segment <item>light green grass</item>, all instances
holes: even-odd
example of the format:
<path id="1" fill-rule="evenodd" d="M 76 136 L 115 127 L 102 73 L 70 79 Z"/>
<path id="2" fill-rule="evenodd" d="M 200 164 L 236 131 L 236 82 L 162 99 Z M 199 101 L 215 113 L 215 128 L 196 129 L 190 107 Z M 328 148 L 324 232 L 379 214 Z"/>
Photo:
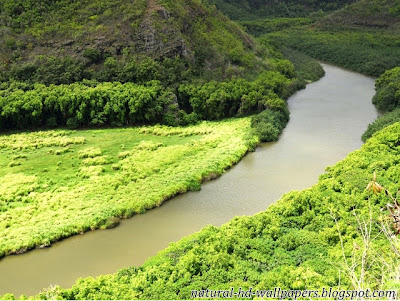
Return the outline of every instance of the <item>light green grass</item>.
<path id="1" fill-rule="evenodd" d="M 216 122 L 204 122 L 198 125 L 184 128 L 171 128 L 159 126 L 118 129 L 72 131 L 60 130 L 4 135 L 0 139 L 0 256 L 22 252 L 38 246 L 45 246 L 62 238 L 90 230 L 114 226 L 120 218 L 125 218 L 160 205 L 164 201 L 179 193 L 200 188 L 200 183 L 205 179 L 219 175 L 235 163 L 258 143 L 258 139 L 252 134 L 249 117 Z"/>

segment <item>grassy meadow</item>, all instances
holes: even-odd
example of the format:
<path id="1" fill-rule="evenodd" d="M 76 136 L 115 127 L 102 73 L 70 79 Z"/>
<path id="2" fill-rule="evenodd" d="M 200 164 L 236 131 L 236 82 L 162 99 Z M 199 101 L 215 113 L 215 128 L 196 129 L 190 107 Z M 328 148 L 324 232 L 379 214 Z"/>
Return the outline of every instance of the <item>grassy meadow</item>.
<path id="1" fill-rule="evenodd" d="M 126 218 L 160 205 L 166 200 L 179 193 L 200 189 L 200 183 L 205 180 L 216 177 L 240 160 L 242 156 L 257 145 L 259 139 L 253 134 L 250 118 L 224 120 L 220 122 L 204 122 L 194 126 L 184 127 L 150 126 L 132 128 L 84 130 L 77 131 L 65 130 L 54 130 L 0 135 L 0 238 L 0 257 L 10 254 L 20 253 L 36 247 L 45 247 L 60 239 L 90 230 L 110 228 L 118 224 L 120 218 Z"/>

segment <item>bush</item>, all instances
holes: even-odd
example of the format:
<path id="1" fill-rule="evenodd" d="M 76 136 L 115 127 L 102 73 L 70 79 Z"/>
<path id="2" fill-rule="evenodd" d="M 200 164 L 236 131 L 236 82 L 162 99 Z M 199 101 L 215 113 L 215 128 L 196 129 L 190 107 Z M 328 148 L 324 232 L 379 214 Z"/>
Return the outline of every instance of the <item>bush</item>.
<path id="1" fill-rule="evenodd" d="M 400 106 L 400 67 L 397 67 L 387 71 L 379 77 L 376 81 L 376 94 L 373 99 L 373 103 L 375 104 L 377 108 L 383 111 L 391 111 Z"/>
<path id="2" fill-rule="evenodd" d="M 378 131 L 382 130 L 384 128 L 397 122 L 400 122 L 400 108 L 398 108 L 393 111 L 385 114 L 377 118 L 373 123 L 369 125 L 367 130 L 365 132 L 362 137 L 362 140 L 365 141 L 371 137 L 372 137 L 372 135 Z"/>
<path id="3" fill-rule="evenodd" d="M 282 97 L 287 96 L 290 87 L 297 79 L 289 79 L 277 71 L 267 71 L 262 73 L 253 81 L 248 81 L 244 79 L 233 79 L 229 81 L 221 82 L 211 81 L 202 85 L 181 85 L 178 90 L 178 98 L 180 107 L 194 112 L 200 119 L 215 120 L 228 117 L 237 116 L 243 116 L 261 111 L 267 108 L 275 108 L 276 104 L 281 109 L 286 108 L 286 104 L 282 100 L 278 101 L 280 95 Z M 293 73 L 293 65 L 288 61 L 283 61 L 281 67 L 291 74 Z"/>
<path id="4" fill-rule="evenodd" d="M 285 58 L 289 60 L 293 63 L 295 70 L 297 78 L 304 83 L 304 85 L 308 82 L 312 81 L 317 81 L 325 75 L 325 72 L 321 65 L 315 60 L 303 53 L 289 48 L 283 48 L 282 51 Z"/>
<path id="5" fill-rule="evenodd" d="M 21 89 L 22 85 L 10 84 L 7 90 L 0 90 L 0 126 L 4 129 L 50 126 L 62 126 L 66 125 L 71 128 L 93 125 L 120 125 L 161 122 L 162 118 L 163 108 L 169 104 L 171 93 L 163 88 L 159 82 L 149 82 L 146 86 L 142 86 L 130 83 L 123 84 L 119 83 L 77 83 L 69 85 L 52 85 L 48 87 L 38 84 L 25 91 Z"/>
<path id="6" fill-rule="evenodd" d="M 86 48 L 83 53 L 83 56 L 88 59 L 92 63 L 98 63 L 102 58 L 102 54 L 100 50 L 92 48 Z"/>
<path id="7" fill-rule="evenodd" d="M 287 109 L 280 111 L 273 110 L 267 109 L 259 114 L 252 117 L 251 125 L 257 135 L 260 139 L 260 141 L 266 142 L 278 140 L 279 135 L 286 125 L 289 119 L 289 113 Z"/>
<path id="8" fill-rule="evenodd" d="M 58 58 L 50 56 L 37 56 L 33 62 L 28 62 L 21 64 L 14 64 L 11 69 L 9 75 L 10 79 L 30 83 L 42 83 L 47 85 L 54 84 L 70 84 L 84 79 L 90 76 L 84 68 L 84 64 L 70 57 Z"/>

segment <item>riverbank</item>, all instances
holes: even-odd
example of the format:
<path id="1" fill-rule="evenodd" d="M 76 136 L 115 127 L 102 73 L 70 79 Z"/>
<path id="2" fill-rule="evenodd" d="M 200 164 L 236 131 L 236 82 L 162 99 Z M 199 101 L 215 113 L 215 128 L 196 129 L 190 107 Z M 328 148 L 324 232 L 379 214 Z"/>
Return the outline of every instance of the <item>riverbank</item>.
<path id="1" fill-rule="evenodd" d="M 258 143 L 258 138 L 252 134 L 249 118 L 228 120 L 220 122 L 204 122 L 199 125 L 183 128 L 171 128 L 159 126 L 124 129 L 73 131 L 58 130 L 7 135 L 0 137 L 0 176 L 1 206 L 0 235 L 2 239 L 0 243 L 0 256 L 19 254 L 36 247 L 48 247 L 52 242 L 91 230 L 115 227 L 121 218 L 127 218 L 155 207 L 177 194 L 199 189 L 202 181 L 217 177 L 241 159 L 249 150 L 253 150 Z"/>
<path id="2" fill-rule="evenodd" d="M 261 144 L 255 151 L 248 154 L 235 166 L 218 179 L 203 184 L 201 191 L 189 192 L 175 197 L 156 209 L 123 221 L 118 227 L 105 231 L 91 231 L 83 235 L 75 236 L 42 250 L 37 250 L 16 256 L 8 256 L 0 261 L 0 293 L 12 292 L 17 295 L 24 294 L 32 295 L 51 284 L 69 288 L 80 277 L 95 276 L 114 273 L 125 266 L 141 266 L 145 260 L 166 247 L 171 242 L 193 233 L 210 224 L 220 226 L 236 216 L 252 215 L 263 210 L 289 191 L 307 188 L 316 183 L 320 174 L 324 171 L 325 167 L 342 159 L 350 152 L 361 147 L 362 143 L 360 137 L 367 125 L 376 118 L 377 112 L 370 100 L 374 93 L 374 83 L 373 79 L 329 65 L 324 65 L 326 76 L 319 81 L 311 84 L 288 99 L 291 119 L 278 142 Z"/>
<path id="3" fill-rule="evenodd" d="M 34 298 L 94 299 L 191 299 L 191 290 L 239 288 L 268 289 L 275 287 L 298 290 L 305 289 L 311 290 L 332 287 L 339 290 L 354 289 L 343 256 L 356 262 L 363 257 L 363 265 L 356 265 L 353 277 L 358 277 L 367 270 L 368 274 L 363 280 L 363 285 L 371 289 L 394 289 L 392 278 L 396 276 L 392 267 L 394 258 L 389 241 L 381 232 L 379 223 L 371 223 L 371 237 L 375 238 L 367 243 L 358 228 L 358 222 L 370 219 L 377 221 L 389 215 L 379 210 L 389 201 L 383 193 L 375 195 L 365 190 L 375 171 L 378 175 L 377 181 L 393 193 L 398 190 L 398 158 L 400 154 L 400 124 L 396 123 L 369 139 L 361 149 L 352 153 L 345 159 L 331 167 L 320 178 L 318 183 L 305 191 L 288 193 L 279 201 L 263 212 L 254 216 L 236 218 L 219 228 L 210 226 L 171 245 L 140 267 L 132 267 L 121 270 L 117 273 L 93 278 L 80 279 L 71 289 L 52 288 Z M 378 261 L 375 252 L 381 254 Z"/>

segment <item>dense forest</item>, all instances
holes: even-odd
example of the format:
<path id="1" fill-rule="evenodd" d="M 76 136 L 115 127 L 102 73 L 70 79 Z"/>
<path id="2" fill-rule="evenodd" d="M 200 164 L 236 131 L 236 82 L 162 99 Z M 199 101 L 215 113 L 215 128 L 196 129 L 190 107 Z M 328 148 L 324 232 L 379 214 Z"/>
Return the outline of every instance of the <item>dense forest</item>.
<path id="1" fill-rule="evenodd" d="M 88 81 L 66 85 L 50 85 L 36 84 L 32 86 L 21 83 L 13 83 L 0 92 L 0 125 L 3 129 L 24 128 L 32 128 L 44 126 L 52 127 L 64 125 L 74 128 L 91 125 L 96 126 L 109 125 L 118 126 L 158 122 L 173 125 L 194 123 L 200 120 L 215 120 L 235 116 L 243 116 L 253 112 L 268 110 L 286 112 L 286 103 L 279 97 L 286 96 L 297 87 L 293 66 L 288 63 L 287 68 L 291 80 L 275 70 L 262 73 L 253 81 L 248 81 L 244 79 L 234 79 L 223 82 L 210 81 L 202 85 L 194 84 L 180 85 L 178 89 L 178 97 L 169 89 L 164 88 L 159 81 L 151 81 L 142 86 L 132 83 L 101 83 Z"/>
<path id="2" fill-rule="evenodd" d="M 270 18 L 247 21 L 245 20 L 240 22 L 249 33 L 259 37 L 267 44 L 272 44 L 279 47 L 285 46 L 305 53 L 316 59 L 329 62 L 358 72 L 376 77 L 400 64 L 399 47 L 399 24 L 398 3 L 392 0 L 384 1 L 363 0 L 347 6 L 336 12 L 325 16 L 319 15 L 291 18 Z"/>

